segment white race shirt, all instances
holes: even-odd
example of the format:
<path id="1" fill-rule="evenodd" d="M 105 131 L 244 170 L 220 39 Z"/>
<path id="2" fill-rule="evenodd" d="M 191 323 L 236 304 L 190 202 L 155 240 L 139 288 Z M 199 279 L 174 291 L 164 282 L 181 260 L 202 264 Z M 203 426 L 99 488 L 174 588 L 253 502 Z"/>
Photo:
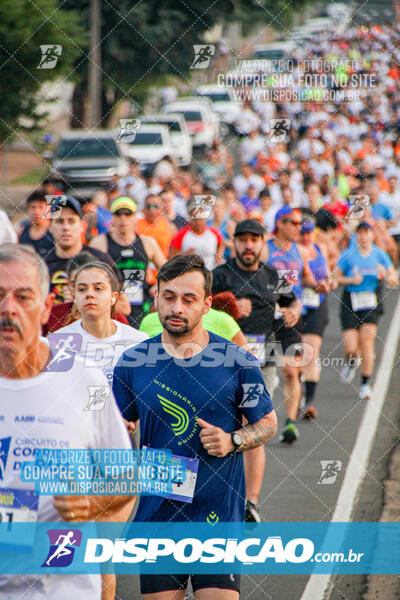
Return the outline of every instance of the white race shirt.
<path id="1" fill-rule="evenodd" d="M 0 244 L 7 243 L 17 243 L 17 235 L 6 212 L 4 210 L 0 210 Z"/>
<path id="2" fill-rule="evenodd" d="M 247 178 L 241 174 L 238 175 L 233 178 L 233 186 L 238 196 L 240 197 L 246 194 L 250 185 L 254 185 L 258 193 L 265 188 L 265 183 L 259 175 L 252 173 L 249 178 Z"/>
<path id="3" fill-rule="evenodd" d="M 43 372 L 38 376 L 20 380 L 0 378 L 0 463 L 0 492 L 5 488 L 14 490 L 14 494 L 22 490 L 33 490 L 33 483 L 20 481 L 20 467 L 22 461 L 34 460 L 34 448 L 49 449 L 89 449 L 102 448 L 131 449 L 131 443 L 124 423 L 106 379 L 99 368 L 87 369 L 81 357 L 74 355 L 65 372 Z M 31 600 L 46 600 L 50 598 L 82 600 L 101 600 L 101 577 L 97 575 L 44 575 L 0 575 L 0 597 L 9 600 L 19 600 L 25 596 Z M 39 496 L 37 520 L 42 522 L 61 521 L 61 517 L 53 506 L 53 496 Z M 106 398 L 101 410 L 88 409 L 93 389 L 105 390 Z M 52 365 L 56 368 L 57 359 Z M 13 520 L 20 520 L 18 516 Z"/>
<path id="4" fill-rule="evenodd" d="M 62 334 L 66 333 L 79 334 L 82 338 L 82 344 L 80 354 L 85 357 L 85 364 L 88 366 L 94 366 L 102 369 L 107 379 L 110 386 L 112 386 L 113 374 L 113 370 L 119 358 L 125 350 L 141 342 L 149 337 L 146 333 L 140 331 L 128 325 L 113 320 L 117 328 L 116 332 L 111 336 L 106 338 L 98 338 L 90 334 L 83 328 L 81 319 L 80 319 L 56 331 L 55 334 Z"/>
<path id="5" fill-rule="evenodd" d="M 393 217 L 396 222 L 394 226 L 389 229 L 389 235 L 400 235 L 400 190 L 396 190 L 394 193 L 382 192 L 380 196 L 381 202 L 387 205 L 392 209 Z"/>

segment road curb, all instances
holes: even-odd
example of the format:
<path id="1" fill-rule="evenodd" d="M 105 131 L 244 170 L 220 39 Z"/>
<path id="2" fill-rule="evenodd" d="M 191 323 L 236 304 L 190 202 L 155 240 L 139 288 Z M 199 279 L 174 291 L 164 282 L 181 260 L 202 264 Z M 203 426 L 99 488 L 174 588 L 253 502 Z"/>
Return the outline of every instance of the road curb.
<path id="1" fill-rule="evenodd" d="M 380 522 L 400 522 L 400 440 L 399 438 L 392 454 L 389 467 L 389 478 L 383 482 L 384 490 L 384 496 L 383 507 Z M 367 590 L 363 597 L 363 600 L 388 600 L 396 598 L 400 598 L 400 577 L 397 575 L 369 575 L 367 578 Z"/>

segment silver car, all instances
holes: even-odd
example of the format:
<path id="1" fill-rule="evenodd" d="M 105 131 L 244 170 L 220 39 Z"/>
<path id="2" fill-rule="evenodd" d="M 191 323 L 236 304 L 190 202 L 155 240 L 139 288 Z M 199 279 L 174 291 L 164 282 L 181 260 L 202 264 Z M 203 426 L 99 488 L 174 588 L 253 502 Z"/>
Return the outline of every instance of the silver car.
<path id="1" fill-rule="evenodd" d="M 118 142 L 113 132 L 102 130 L 89 131 L 85 130 L 75 130 L 61 134 L 51 165 L 50 176 L 59 182 L 64 191 L 81 198 L 89 198 L 96 191 L 105 187 L 111 180 L 114 175 L 127 176 L 129 169 L 129 161 L 122 144 Z"/>

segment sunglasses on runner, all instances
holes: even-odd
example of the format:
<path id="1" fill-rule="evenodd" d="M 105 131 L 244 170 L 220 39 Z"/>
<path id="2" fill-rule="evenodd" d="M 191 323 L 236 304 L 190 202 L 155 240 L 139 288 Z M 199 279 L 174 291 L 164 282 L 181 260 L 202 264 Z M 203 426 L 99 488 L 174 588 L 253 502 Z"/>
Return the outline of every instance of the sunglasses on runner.
<path id="1" fill-rule="evenodd" d="M 155 203 L 148 203 L 150 204 L 146 204 L 145 208 L 148 209 L 156 208 L 160 208 L 160 205 Z"/>
<path id="2" fill-rule="evenodd" d="M 117 210 L 114 214 L 118 216 L 129 216 L 134 214 L 136 213 L 134 213 L 128 209 L 126 209 L 122 208 L 122 209 Z"/>
<path id="3" fill-rule="evenodd" d="M 301 226 L 302 224 L 302 222 L 300 221 L 295 221 L 292 219 L 282 219 L 283 224 L 284 223 L 288 223 L 289 222 L 293 225 L 297 226 Z"/>

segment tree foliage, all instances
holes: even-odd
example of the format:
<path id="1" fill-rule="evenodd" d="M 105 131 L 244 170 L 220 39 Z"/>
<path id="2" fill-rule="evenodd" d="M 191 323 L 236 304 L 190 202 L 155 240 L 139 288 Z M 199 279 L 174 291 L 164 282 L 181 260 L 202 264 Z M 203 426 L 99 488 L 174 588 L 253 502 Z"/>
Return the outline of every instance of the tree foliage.
<path id="1" fill-rule="evenodd" d="M 101 33 L 102 45 L 102 80 L 105 91 L 113 91 L 113 101 L 124 98 L 142 102 L 143 82 L 153 82 L 156 78 L 166 74 L 175 75 L 189 82 L 190 66 L 193 59 L 193 45 L 203 42 L 203 34 L 217 22 L 239 20 L 246 24 L 246 28 L 268 26 L 285 29 L 292 13 L 306 4 L 306 0 L 294 0 L 288 4 L 285 0 L 198 0 L 194 2 L 180 0 L 103 0 Z M 87 25 L 89 20 L 89 0 L 66 0 L 64 7 L 74 9 L 79 8 L 84 14 Z M 87 92 L 87 60 L 83 60 L 79 68 L 82 73 L 81 84 L 76 91 L 84 96 Z M 103 113 L 107 114 L 110 108 L 105 105 Z"/>
<path id="2" fill-rule="evenodd" d="M 191 63 L 193 59 L 193 44 L 203 43 L 203 34 L 216 23 L 239 20 L 246 26 L 246 34 L 251 27 L 271 26 L 285 29 L 291 14 L 303 7 L 306 0 L 244 0 L 197 0 L 193 2 L 186 0 L 101 0 L 102 10 L 101 32 L 103 121 L 105 125 L 113 104 L 122 98 L 142 102 L 146 87 L 170 74 L 189 82 Z M 74 100 L 75 124 L 82 127 L 84 99 L 87 95 L 88 67 L 91 59 L 89 48 L 89 0 L 0 0 L 0 141 L 7 141 L 21 126 L 20 121 L 21 115 L 35 122 L 38 102 L 38 91 L 44 81 L 61 78 L 76 82 Z M 44 44 L 61 44 L 62 53 L 54 69 L 37 69 L 41 55 L 40 48 Z"/>
<path id="3" fill-rule="evenodd" d="M 32 2 L 28 0 L 1 0 L 0 5 L 0 142 L 5 143 L 20 131 L 21 127 L 19 121 L 22 116 L 35 122 L 37 119 L 38 91 L 45 81 L 66 77 L 69 81 L 77 74 L 74 70 L 76 61 L 82 54 L 82 48 L 87 42 L 85 32 L 80 24 L 78 11 L 59 11 L 56 0 L 36 0 Z M 58 44 L 62 46 L 62 52 L 54 69 L 37 69 L 42 55 L 40 45 Z"/>

